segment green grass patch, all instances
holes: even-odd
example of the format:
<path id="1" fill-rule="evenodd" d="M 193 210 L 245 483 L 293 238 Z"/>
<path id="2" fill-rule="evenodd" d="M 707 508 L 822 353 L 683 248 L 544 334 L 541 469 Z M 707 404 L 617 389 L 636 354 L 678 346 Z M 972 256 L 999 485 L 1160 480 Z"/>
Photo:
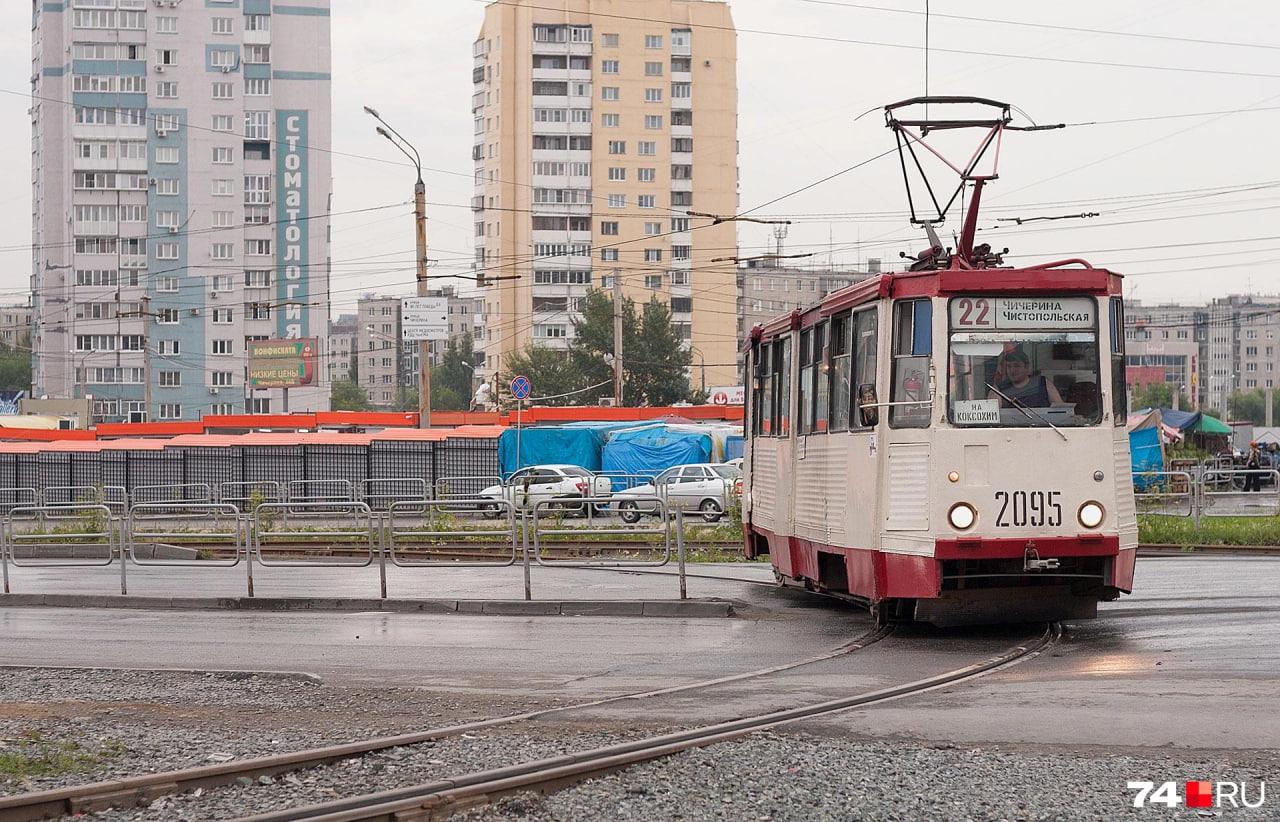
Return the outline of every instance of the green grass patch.
<path id="1" fill-rule="evenodd" d="M 1143 544 L 1170 544 L 1182 546 L 1207 545 L 1280 546 L 1280 517 L 1273 516 L 1251 517 L 1202 517 L 1198 529 L 1194 526 L 1191 518 L 1148 515 L 1138 515 L 1139 542 Z"/>
<path id="2" fill-rule="evenodd" d="M 126 747 L 117 740 L 105 740 L 83 743 L 72 740 L 49 740 L 38 732 L 25 732 L 15 739 L 0 739 L 0 777 L 19 782 L 41 777 L 56 777 L 90 771 L 123 755 Z"/>

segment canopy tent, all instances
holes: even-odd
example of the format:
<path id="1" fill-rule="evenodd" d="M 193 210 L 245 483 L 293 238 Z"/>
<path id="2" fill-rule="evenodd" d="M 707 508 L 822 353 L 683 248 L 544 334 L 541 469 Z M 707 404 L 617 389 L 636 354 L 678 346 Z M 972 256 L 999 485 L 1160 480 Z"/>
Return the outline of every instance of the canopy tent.
<path id="1" fill-rule="evenodd" d="M 1186 432 L 1216 436 L 1222 435 L 1229 436 L 1233 434 L 1233 429 L 1219 420 L 1211 416 L 1207 415 L 1201 414 L 1194 424 L 1184 429 Z"/>
<path id="2" fill-rule="evenodd" d="M 606 438 L 610 432 L 637 427 L 636 421 L 621 422 L 576 422 L 563 425 L 537 426 L 519 429 L 509 428 L 503 431 L 499 438 L 499 460 L 501 473 L 505 477 L 522 467 L 543 464 L 568 464 L 577 465 L 591 471 L 600 471 L 602 452 Z"/>

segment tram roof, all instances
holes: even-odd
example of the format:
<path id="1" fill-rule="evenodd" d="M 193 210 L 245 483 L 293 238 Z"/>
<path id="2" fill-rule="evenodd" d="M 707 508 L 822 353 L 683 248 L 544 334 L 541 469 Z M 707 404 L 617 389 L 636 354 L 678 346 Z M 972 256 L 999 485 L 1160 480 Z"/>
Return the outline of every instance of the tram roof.
<path id="1" fill-rule="evenodd" d="M 1021 268 L 967 269 L 952 268 L 932 271 L 886 273 L 867 278 L 827 295 L 818 302 L 775 318 L 753 329 L 751 337 L 774 335 L 787 330 L 806 327 L 834 314 L 877 300 L 891 298 L 948 296 L 954 294 L 1005 294 L 1019 296 L 1066 294 L 1097 296 L 1121 296 L 1122 275 L 1102 268 L 1095 268 L 1079 258 Z"/>

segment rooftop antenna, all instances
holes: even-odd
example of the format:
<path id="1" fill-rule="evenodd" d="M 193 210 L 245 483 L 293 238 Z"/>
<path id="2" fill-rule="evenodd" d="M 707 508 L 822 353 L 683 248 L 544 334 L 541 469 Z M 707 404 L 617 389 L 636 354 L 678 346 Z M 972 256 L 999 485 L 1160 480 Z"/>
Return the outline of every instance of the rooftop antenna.
<path id="1" fill-rule="evenodd" d="M 776 253 L 780 258 L 783 254 L 784 248 L 784 241 L 788 234 L 789 226 L 785 224 L 774 225 L 773 233 L 776 243 Z"/>

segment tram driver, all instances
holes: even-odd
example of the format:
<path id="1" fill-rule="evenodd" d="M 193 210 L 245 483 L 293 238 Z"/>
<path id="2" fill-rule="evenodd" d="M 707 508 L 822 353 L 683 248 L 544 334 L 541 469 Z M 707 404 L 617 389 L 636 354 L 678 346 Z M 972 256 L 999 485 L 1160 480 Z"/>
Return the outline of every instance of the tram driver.
<path id="1" fill-rule="evenodd" d="M 988 399 L 999 399 L 1004 407 L 1011 407 L 1010 399 L 1027 407 L 1047 407 L 1063 404 L 1063 399 L 1053 382 L 1042 375 L 1032 375 L 1029 356 L 1020 348 L 1004 353 L 1001 358 L 998 373 L 1003 373 L 1005 377 L 996 384 L 996 390 L 989 392 Z"/>

